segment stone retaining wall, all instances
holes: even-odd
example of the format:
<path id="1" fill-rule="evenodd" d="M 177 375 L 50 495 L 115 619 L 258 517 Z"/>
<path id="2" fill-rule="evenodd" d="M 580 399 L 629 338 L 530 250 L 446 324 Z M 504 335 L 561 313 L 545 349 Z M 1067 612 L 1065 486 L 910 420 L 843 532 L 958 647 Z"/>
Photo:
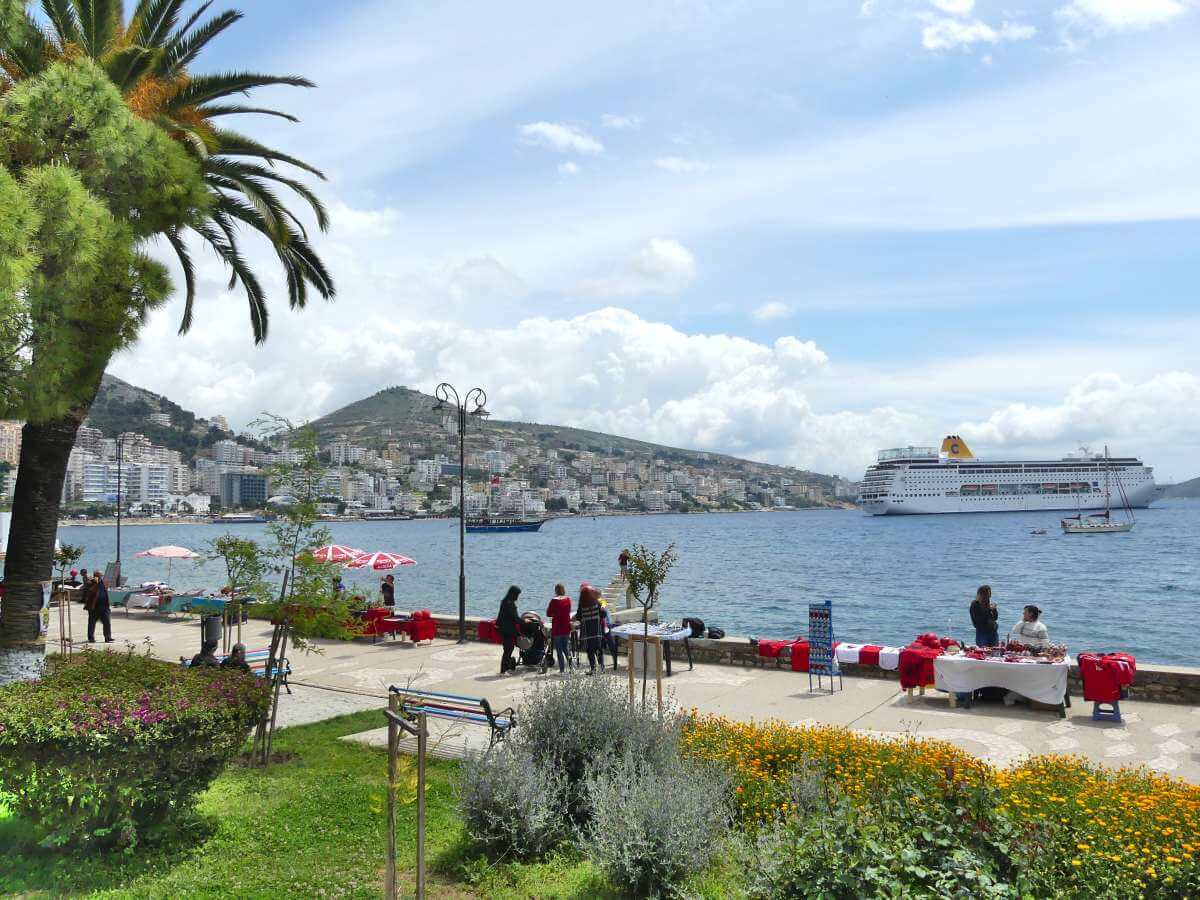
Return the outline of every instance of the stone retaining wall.
<path id="1" fill-rule="evenodd" d="M 1139 663 L 1134 685 L 1130 689 L 1130 697 L 1134 700 L 1200 705 L 1200 669 Z M 759 658 L 755 647 L 745 638 L 727 637 L 720 640 L 694 639 L 690 641 L 693 661 L 730 666 L 790 670 L 790 663 L 785 659 Z M 842 664 L 841 669 L 846 677 L 875 678 L 898 681 L 898 673 L 873 666 Z M 456 640 L 458 636 L 458 618 L 450 616 L 435 615 L 439 638 Z M 1071 694 L 1076 697 L 1082 697 L 1082 687 L 1077 666 L 1072 666 L 1070 672 Z M 466 636 L 468 640 L 477 640 L 479 617 L 466 617 Z M 673 653 L 673 659 L 684 658 L 681 647 L 679 653 Z"/>

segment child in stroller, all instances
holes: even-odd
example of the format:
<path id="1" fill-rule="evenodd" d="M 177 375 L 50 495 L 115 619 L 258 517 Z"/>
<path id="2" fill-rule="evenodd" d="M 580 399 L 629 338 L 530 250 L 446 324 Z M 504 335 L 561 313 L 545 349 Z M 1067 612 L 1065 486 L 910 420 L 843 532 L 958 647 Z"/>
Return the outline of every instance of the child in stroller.
<path id="1" fill-rule="evenodd" d="M 518 641 L 520 665 L 534 667 L 541 667 L 544 674 L 548 655 L 547 650 L 549 641 L 542 618 L 536 612 L 528 611 L 521 615 L 519 624 Z"/>

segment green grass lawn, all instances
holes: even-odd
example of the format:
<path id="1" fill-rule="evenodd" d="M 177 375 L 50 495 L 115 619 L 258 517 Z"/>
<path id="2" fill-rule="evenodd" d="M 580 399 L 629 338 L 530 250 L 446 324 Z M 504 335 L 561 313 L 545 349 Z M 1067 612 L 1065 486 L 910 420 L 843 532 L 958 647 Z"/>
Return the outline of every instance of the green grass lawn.
<path id="1" fill-rule="evenodd" d="M 279 732 L 275 749 L 293 757 L 266 770 L 231 766 L 202 797 L 196 817 L 163 843 L 126 852 L 89 853 L 43 851 L 30 844 L 20 823 L 0 807 L 0 895 L 34 897 L 62 896 L 131 897 L 380 897 L 386 848 L 386 752 L 336 738 L 382 725 L 380 712 L 364 712 Z M 544 898 L 592 898 L 612 896 L 598 872 L 584 860 L 561 856 L 537 863 L 492 863 L 471 850 L 455 810 L 455 763 L 432 761 L 428 771 L 428 825 L 429 895 L 439 897 Z M 411 897 L 415 860 L 415 807 L 411 786 L 398 815 L 398 853 L 403 891 Z M 693 892 L 713 897 L 729 896 L 729 891 L 710 875 L 691 886 Z"/>

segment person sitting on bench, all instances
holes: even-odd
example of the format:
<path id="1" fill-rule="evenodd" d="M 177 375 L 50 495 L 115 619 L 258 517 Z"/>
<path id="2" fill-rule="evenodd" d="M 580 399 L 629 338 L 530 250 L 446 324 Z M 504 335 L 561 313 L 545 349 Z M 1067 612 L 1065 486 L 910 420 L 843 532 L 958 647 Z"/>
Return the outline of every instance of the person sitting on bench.
<path id="1" fill-rule="evenodd" d="M 201 651 L 193 657 L 190 664 L 192 668 L 199 667 L 218 667 L 220 663 L 215 656 L 215 652 L 219 642 L 210 640 L 203 642 Z"/>
<path id="2" fill-rule="evenodd" d="M 244 644 L 239 642 L 234 645 L 229 655 L 220 663 L 220 667 L 224 669 L 228 668 L 239 669 L 247 674 L 251 674 L 251 669 L 246 659 L 246 649 Z"/>

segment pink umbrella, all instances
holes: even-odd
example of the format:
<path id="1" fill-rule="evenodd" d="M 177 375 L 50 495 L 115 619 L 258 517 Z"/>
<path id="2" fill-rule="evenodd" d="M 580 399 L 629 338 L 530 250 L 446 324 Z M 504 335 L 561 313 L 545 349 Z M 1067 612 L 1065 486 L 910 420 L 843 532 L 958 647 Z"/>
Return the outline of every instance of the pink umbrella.
<path id="1" fill-rule="evenodd" d="M 316 561 L 322 563 L 350 563 L 365 553 L 361 550 L 341 545 L 327 545 L 310 552 L 312 557 Z"/>
<path id="2" fill-rule="evenodd" d="M 174 559 L 199 559 L 201 555 L 186 548 L 174 545 L 164 545 L 166 546 L 155 547 L 135 554 L 136 557 L 168 558 L 168 575 L 167 582 L 170 583 L 171 566 Z"/>
<path id="3" fill-rule="evenodd" d="M 415 565 L 416 561 L 403 555 L 384 552 L 376 552 L 374 553 L 364 553 L 358 556 L 349 564 L 349 568 L 371 568 L 377 570 L 383 570 L 410 565 Z"/>

